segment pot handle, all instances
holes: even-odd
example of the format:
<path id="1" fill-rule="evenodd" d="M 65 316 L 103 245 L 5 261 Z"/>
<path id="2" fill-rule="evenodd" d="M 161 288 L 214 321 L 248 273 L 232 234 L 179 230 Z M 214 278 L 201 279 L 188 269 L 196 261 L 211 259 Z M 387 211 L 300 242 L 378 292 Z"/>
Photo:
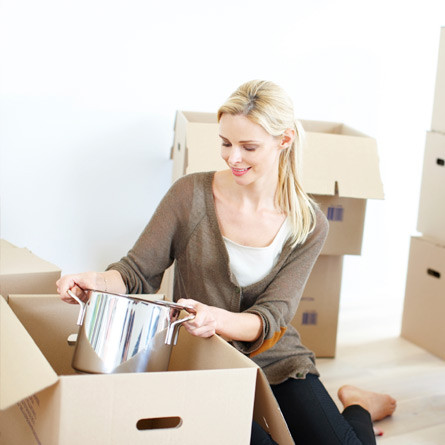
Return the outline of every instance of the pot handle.
<path id="1" fill-rule="evenodd" d="M 86 303 L 85 303 L 70 290 L 67 290 L 67 292 L 70 296 L 72 298 L 80 305 L 80 309 L 77 322 L 77 325 L 80 326 L 83 324 L 83 320 L 85 315 L 86 307 Z"/>
<path id="2" fill-rule="evenodd" d="M 166 345 L 176 345 L 178 337 L 179 331 L 179 329 L 183 323 L 194 319 L 196 314 L 195 309 L 191 308 L 188 307 L 184 309 L 191 313 L 191 315 L 185 318 L 181 319 L 179 319 L 170 324 L 170 325 L 167 331 L 165 342 Z"/>

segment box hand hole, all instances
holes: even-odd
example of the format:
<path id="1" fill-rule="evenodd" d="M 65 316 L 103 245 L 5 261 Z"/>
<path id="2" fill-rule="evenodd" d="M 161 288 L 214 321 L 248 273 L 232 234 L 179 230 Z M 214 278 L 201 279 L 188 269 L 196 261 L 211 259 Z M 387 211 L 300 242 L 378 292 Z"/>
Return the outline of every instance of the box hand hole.
<path id="1" fill-rule="evenodd" d="M 427 274 L 434 277 L 439 279 L 441 276 L 440 272 L 437 271 L 429 268 L 427 270 Z"/>
<path id="2" fill-rule="evenodd" d="M 170 417 L 166 417 L 148 418 L 140 419 L 136 424 L 137 429 L 142 431 L 145 430 L 169 429 L 176 428 L 180 428 L 183 422 L 181 418 L 177 416 Z"/>

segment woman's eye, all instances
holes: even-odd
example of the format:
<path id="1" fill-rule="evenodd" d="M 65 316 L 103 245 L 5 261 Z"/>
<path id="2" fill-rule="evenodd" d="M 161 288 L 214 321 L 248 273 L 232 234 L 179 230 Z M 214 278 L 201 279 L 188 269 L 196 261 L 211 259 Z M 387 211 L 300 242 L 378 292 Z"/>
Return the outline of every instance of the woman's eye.
<path id="1" fill-rule="evenodd" d="M 247 151 L 255 151 L 257 147 L 246 146 L 243 148 Z"/>
<path id="2" fill-rule="evenodd" d="M 231 144 L 226 142 L 222 142 L 222 146 L 226 147 L 230 147 L 231 145 Z"/>

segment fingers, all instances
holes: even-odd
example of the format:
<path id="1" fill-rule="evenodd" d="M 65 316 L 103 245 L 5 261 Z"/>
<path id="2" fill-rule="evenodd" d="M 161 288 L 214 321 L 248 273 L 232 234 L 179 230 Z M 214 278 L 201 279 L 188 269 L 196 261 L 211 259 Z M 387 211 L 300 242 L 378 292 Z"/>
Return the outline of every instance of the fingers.
<path id="1" fill-rule="evenodd" d="M 185 306 L 190 306 L 194 308 L 196 312 L 195 318 L 187 322 L 183 325 L 187 331 L 192 335 L 205 338 L 213 336 L 216 332 L 216 319 L 214 313 L 213 308 L 204 304 L 200 303 L 195 300 L 189 299 L 179 299 L 178 303 Z"/>
<path id="2" fill-rule="evenodd" d="M 57 292 L 59 293 L 62 300 L 68 303 L 74 304 L 78 303 L 68 294 L 68 289 L 75 294 L 79 298 L 83 301 L 86 301 L 87 297 L 83 290 L 84 289 L 95 289 L 97 280 L 95 272 L 86 272 L 88 273 L 76 274 L 72 274 L 63 276 L 56 282 L 57 288 Z"/>
<path id="3" fill-rule="evenodd" d="M 199 337 L 206 338 L 213 336 L 216 332 L 215 333 L 215 328 L 208 326 L 206 326 L 196 327 L 189 324 L 191 322 L 186 322 L 188 323 L 184 323 L 184 326 L 187 331 L 188 332 L 192 335 Z"/>

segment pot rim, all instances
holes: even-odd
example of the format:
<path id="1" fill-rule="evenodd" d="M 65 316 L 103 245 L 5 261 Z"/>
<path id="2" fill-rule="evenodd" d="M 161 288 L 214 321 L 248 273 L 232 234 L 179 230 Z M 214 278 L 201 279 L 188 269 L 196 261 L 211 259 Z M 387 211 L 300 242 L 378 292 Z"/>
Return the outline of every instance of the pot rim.
<path id="1" fill-rule="evenodd" d="M 89 292 L 93 292 L 111 296 L 116 297 L 126 298 L 126 299 L 144 303 L 149 304 L 153 304 L 162 306 L 167 307 L 171 309 L 185 310 L 188 312 L 195 314 L 196 310 L 191 306 L 182 305 L 177 303 L 163 300 L 150 300 L 139 297 L 132 296 L 124 294 L 109 292 L 102 291 L 93 289 L 82 289 L 85 293 Z"/>

